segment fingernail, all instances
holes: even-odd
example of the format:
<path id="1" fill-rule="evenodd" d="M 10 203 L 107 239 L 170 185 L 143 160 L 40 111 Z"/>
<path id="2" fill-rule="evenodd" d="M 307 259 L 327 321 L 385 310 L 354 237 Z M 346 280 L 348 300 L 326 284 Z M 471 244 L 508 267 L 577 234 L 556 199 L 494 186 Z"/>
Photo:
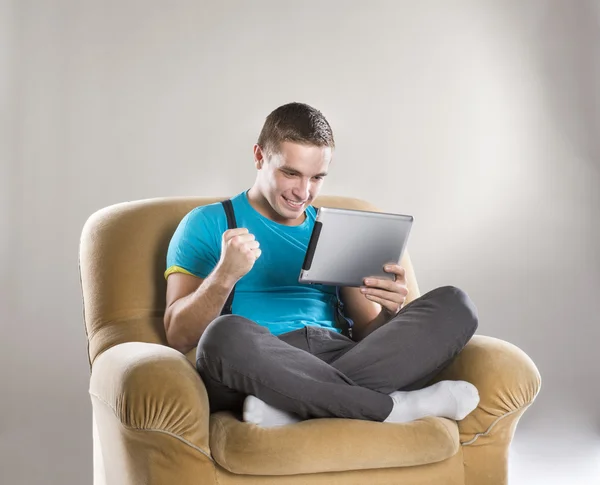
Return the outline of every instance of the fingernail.
<path id="1" fill-rule="evenodd" d="M 371 284 L 372 282 L 372 280 L 370 279 L 365 279 L 365 284 Z"/>
<path id="2" fill-rule="evenodd" d="M 360 290 L 361 292 L 365 293 L 367 290 L 367 288 L 361 287 Z"/>

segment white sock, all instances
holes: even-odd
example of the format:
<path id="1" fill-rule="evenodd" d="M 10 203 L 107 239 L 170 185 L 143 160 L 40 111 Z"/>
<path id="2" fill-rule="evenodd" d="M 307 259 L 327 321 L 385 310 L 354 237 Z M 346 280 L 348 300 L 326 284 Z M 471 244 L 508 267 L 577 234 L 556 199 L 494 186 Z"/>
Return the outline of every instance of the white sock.
<path id="1" fill-rule="evenodd" d="M 442 381 L 423 389 L 404 392 L 400 391 L 394 392 L 390 395 L 394 402 L 392 411 L 384 422 L 403 423 L 429 416 L 447 417 L 458 421 L 463 419 L 476 408 L 479 402 L 479 395 L 476 387 L 465 381 Z"/>
<path id="2" fill-rule="evenodd" d="M 288 424 L 292 424 L 301 421 L 300 417 L 292 413 L 286 412 L 269 405 L 255 396 L 248 395 L 244 401 L 243 410 L 243 421 L 251 423 L 263 427 L 273 427 L 282 426 Z"/>

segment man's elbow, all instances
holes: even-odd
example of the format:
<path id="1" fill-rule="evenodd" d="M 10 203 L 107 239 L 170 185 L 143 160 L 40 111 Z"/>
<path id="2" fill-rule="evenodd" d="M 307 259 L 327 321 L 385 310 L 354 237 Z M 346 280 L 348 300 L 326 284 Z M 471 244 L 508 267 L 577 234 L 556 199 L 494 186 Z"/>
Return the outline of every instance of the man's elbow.
<path id="1" fill-rule="evenodd" d="M 172 348 L 184 354 L 187 353 L 195 347 L 187 341 L 177 327 L 174 316 L 171 312 L 166 312 L 164 319 L 164 325 L 167 344 Z"/>
<path id="2" fill-rule="evenodd" d="M 167 342 L 169 346 L 185 355 L 195 347 L 195 346 L 184 340 L 181 336 L 174 332 L 170 332 L 172 333 L 167 333 Z"/>

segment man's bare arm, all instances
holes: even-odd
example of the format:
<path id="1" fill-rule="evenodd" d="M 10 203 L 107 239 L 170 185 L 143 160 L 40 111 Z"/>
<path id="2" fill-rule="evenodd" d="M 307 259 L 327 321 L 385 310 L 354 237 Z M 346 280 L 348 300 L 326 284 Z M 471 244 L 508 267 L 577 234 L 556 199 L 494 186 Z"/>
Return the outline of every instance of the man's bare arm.
<path id="1" fill-rule="evenodd" d="M 242 277 L 253 267 L 254 263 L 261 253 L 259 244 L 246 228 L 235 228 L 223 232 L 221 257 L 215 268 L 204 280 L 187 274 L 176 273 L 169 275 L 167 282 L 167 299 L 164 325 L 168 343 L 174 348 L 184 353 L 188 352 L 197 345 L 207 326 L 220 314 L 228 296 L 237 282 Z"/>
<path id="2" fill-rule="evenodd" d="M 164 321 L 166 335 L 169 345 L 183 353 L 187 353 L 196 346 L 201 336 L 209 323 L 219 316 L 230 292 L 235 284 L 235 280 L 229 276 L 222 274 L 218 268 L 204 279 L 181 273 L 174 273 L 169 276 L 167 282 L 167 303 Z"/>

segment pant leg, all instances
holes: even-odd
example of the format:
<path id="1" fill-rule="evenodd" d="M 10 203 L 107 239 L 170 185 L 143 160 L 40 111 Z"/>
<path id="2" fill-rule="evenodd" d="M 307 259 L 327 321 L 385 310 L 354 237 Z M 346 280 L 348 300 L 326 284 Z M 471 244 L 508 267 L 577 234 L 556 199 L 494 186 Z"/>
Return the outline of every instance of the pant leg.
<path id="1" fill-rule="evenodd" d="M 217 383 L 236 392 L 225 397 L 237 405 L 247 395 L 251 394 L 277 408 L 298 414 L 303 419 L 323 417 L 340 417 L 381 421 L 391 413 L 392 401 L 390 397 L 379 392 L 359 386 L 341 372 L 308 351 L 296 347 L 271 334 L 267 329 L 243 317 L 235 315 L 217 317 L 207 328 L 198 343 L 196 367 L 206 384 L 210 396 Z M 297 340 L 299 335 L 294 335 L 290 340 Z"/>
<path id="2" fill-rule="evenodd" d="M 351 379 L 355 384 L 387 394 L 397 390 L 414 390 L 422 387 L 449 364 L 465 346 L 476 331 L 478 324 L 477 310 L 468 296 L 461 289 L 451 286 L 445 286 L 433 290 L 423 295 L 406 306 L 392 320 L 369 335 L 338 359 L 332 362 L 332 366 Z"/>
<path id="3" fill-rule="evenodd" d="M 244 400 L 247 396 L 247 394 L 228 387 L 219 381 L 212 378 L 209 373 L 204 371 L 204 367 L 197 364 L 197 368 L 204 382 L 209 397 L 210 413 L 227 410 L 241 415 Z M 308 352 L 308 346 L 306 329 L 304 328 L 277 336 L 281 340 L 289 345 Z M 197 362 L 200 354 L 200 346 L 197 347 Z"/>

